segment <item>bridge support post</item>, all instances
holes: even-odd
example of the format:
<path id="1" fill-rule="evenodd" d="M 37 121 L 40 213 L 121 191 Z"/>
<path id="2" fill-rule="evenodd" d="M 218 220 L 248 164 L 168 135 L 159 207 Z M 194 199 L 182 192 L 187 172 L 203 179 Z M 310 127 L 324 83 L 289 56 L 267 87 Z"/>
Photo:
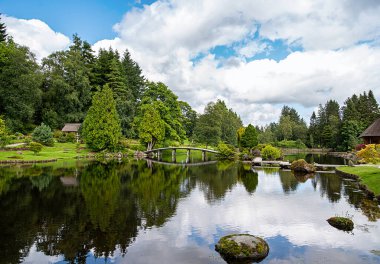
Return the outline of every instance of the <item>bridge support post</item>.
<path id="1" fill-rule="evenodd" d="M 190 149 L 187 149 L 187 154 L 186 163 L 189 163 L 190 161 Z"/>
<path id="2" fill-rule="evenodd" d="M 172 152 L 172 162 L 174 162 L 175 164 L 176 160 L 176 149 L 173 149 Z"/>
<path id="3" fill-rule="evenodd" d="M 158 161 L 161 161 L 162 159 L 162 155 L 161 150 L 158 150 L 157 153 L 157 157 Z"/>
<path id="4" fill-rule="evenodd" d="M 206 151 L 202 151 L 202 161 L 205 162 L 206 160 Z"/>

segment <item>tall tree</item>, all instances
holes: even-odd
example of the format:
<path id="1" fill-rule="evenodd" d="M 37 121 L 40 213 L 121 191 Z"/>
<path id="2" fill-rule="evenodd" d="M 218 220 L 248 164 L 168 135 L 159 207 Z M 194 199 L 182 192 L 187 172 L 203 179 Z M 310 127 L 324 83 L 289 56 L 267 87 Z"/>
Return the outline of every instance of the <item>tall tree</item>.
<path id="1" fill-rule="evenodd" d="M 180 104 L 177 97 L 165 84 L 161 83 L 148 82 L 144 94 L 140 103 L 139 113 L 134 121 L 137 127 L 143 115 L 143 110 L 146 105 L 152 105 L 160 114 L 161 118 L 165 124 L 165 139 L 169 140 L 182 141 L 185 139 L 185 131 L 182 123 L 183 119 L 181 111 Z"/>
<path id="2" fill-rule="evenodd" d="M 28 48 L 18 45 L 11 40 L 4 42 L 0 42 L 0 115 L 4 115 L 6 118 L 6 122 L 10 130 L 14 132 L 25 132 L 30 131 L 35 121 L 36 108 L 41 103 L 41 92 L 40 88 L 42 79 L 41 73 L 33 55 Z"/>
<path id="3" fill-rule="evenodd" d="M 5 42 L 7 37 L 6 28 L 5 24 L 1 22 L 1 15 L 2 15 L 0 12 L 0 42 Z"/>
<path id="4" fill-rule="evenodd" d="M 188 103 L 183 101 L 179 101 L 179 103 L 182 115 L 182 122 L 184 129 L 186 133 L 187 138 L 191 138 L 193 134 L 194 129 L 197 117 L 197 115 L 196 111 L 194 111 Z"/>
<path id="5" fill-rule="evenodd" d="M 92 105 L 89 110 L 83 124 L 82 134 L 87 145 L 92 149 L 98 151 L 106 149 L 114 150 L 116 148 L 121 136 L 121 128 L 119 118 L 116 109 L 116 104 L 114 99 L 112 90 L 106 84 L 102 90 L 95 93 L 92 99 Z"/>
<path id="6" fill-rule="evenodd" d="M 160 113 L 151 105 L 146 105 L 143 111 L 143 115 L 138 129 L 139 135 L 140 140 L 147 145 L 147 150 L 153 149 L 156 143 L 162 141 L 165 136 L 165 122 L 161 118 Z"/>
<path id="7" fill-rule="evenodd" d="M 131 91 L 133 96 L 136 101 L 140 101 L 142 98 L 143 93 L 145 88 L 145 79 L 143 75 L 142 76 L 142 71 L 140 67 L 131 57 L 131 55 L 128 50 L 126 50 L 123 55 L 121 62 L 123 75 L 125 76 L 125 81 L 127 86 Z"/>
<path id="8" fill-rule="evenodd" d="M 245 131 L 241 138 L 241 143 L 242 147 L 248 148 L 252 148 L 256 146 L 258 143 L 258 134 L 254 126 L 250 124 L 249 124 L 245 130 Z"/>

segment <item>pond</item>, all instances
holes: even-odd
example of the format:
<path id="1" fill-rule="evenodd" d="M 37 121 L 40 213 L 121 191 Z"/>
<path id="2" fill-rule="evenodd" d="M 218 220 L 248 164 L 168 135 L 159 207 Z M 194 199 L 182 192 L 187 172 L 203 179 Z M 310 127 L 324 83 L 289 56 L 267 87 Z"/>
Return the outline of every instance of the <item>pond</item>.
<path id="1" fill-rule="evenodd" d="M 234 233 L 248 233 L 263 237 L 270 246 L 269 256 L 260 263 L 380 263 L 380 209 L 377 203 L 367 199 L 352 181 L 342 179 L 334 174 L 317 174 L 312 177 L 296 177 L 290 172 L 273 168 L 252 170 L 250 166 L 242 163 L 222 162 L 200 166 L 173 166 L 144 161 L 129 160 L 121 162 L 84 162 L 18 167 L 0 167 L 0 263 L 201 263 L 226 263 L 213 248 L 222 235 Z M 334 215 L 350 216 L 356 224 L 353 232 L 340 231 L 330 226 L 325 220 Z"/>

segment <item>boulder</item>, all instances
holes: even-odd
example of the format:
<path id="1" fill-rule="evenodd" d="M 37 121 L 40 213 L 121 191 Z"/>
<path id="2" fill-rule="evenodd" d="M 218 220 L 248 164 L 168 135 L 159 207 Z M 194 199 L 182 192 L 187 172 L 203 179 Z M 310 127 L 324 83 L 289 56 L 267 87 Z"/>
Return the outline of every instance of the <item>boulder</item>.
<path id="1" fill-rule="evenodd" d="M 215 246 L 216 251 L 226 260 L 245 261 L 259 261 L 263 259 L 268 255 L 269 251 L 269 247 L 265 240 L 259 237 L 247 234 L 231 234 L 233 235 L 223 236 Z"/>
<path id="2" fill-rule="evenodd" d="M 300 160 L 293 161 L 290 168 L 294 171 L 297 172 L 311 173 L 316 171 L 316 169 L 314 165 L 308 163 L 303 159 L 298 159 Z"/>
<path id="3" fill-rule="evenodd" d="M 348 218 L 344 217 L 332 217 L 326 220 L 332 226 L 338 229 L 346 231 L 352 231 L 354 227 L 354 224 L 352 220 Z"/>

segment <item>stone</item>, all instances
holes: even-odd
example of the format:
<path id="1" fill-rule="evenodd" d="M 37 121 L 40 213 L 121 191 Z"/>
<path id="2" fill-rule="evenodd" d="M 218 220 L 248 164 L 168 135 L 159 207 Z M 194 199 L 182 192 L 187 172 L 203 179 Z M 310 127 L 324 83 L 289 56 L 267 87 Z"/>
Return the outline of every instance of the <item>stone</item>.
<path id="1" fill-rule="evenodd" d="M 231 234 L 233 235 L 223 236 L 215 246 L 215 250 L 226 260 L 251 261 L 259 261 L 263 259 L 268 255 L 269 251 L 269 247 L 266 241 L 259 237 L 247 234 Z"/>
<path id="2" fill-rule="evenodd" d="M 301 172 L 308 173 L 315 172 L 316 170 L 315 166 L 306 162 L 304 159 L 298 159 L 300 160 L 293 161 L 290 168 L 292 168 L 290 169 L 297 172 Z"/>
<path id="3" fill-rule="evenodd" d="M 354 224 L 352 220 L 348 218 L 344 217 L 340 217 L 336 216 L 337 217 L 332 217 L 326 220 L 332 226 L 340 230 L 347 231 L 352 231 L 354 227 Z"/>

